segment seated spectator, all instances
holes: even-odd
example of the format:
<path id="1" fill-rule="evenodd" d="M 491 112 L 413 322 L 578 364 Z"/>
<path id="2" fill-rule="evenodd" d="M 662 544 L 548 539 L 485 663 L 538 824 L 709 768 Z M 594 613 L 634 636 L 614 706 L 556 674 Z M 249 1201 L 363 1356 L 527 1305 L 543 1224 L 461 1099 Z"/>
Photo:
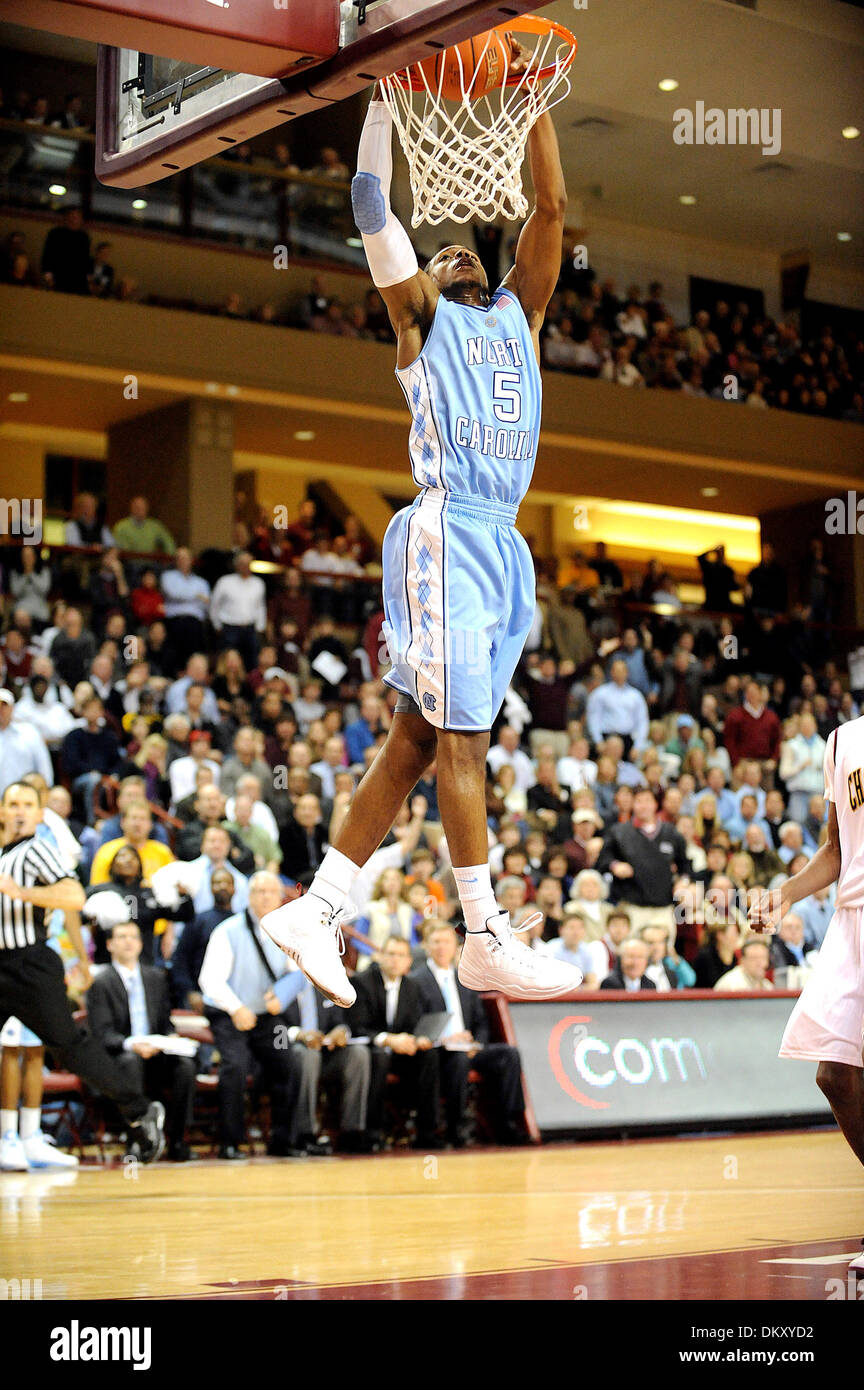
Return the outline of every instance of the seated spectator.
<path id="1" fill-rule="evenodd" d="M 371 898 L 357 922 L 358 929 L 371 939 L 380 951 L 390 936 L 402 938 L 413 948 L 419 940 L 412 928 L 414 913 L 408 901 L 404 874 L 398 868 L 388 868 L 380 875 L 374 886 Z M 358 962 L 358 970 L 363 971 L 370 965 L 370 958 L 361 947 L 364 953 Z"/>
<path id="2" fill-rule="evenodd" d="M 510 725 L 501 725 L 498 736 L 498 743 L 490 748 L 487 755 L 487 763 L 494 776 L 503 764 L 508 763 L 514 768 L 517 786 L 526 793 L 535 781 L 535 771 L 531 759 L 519 748 L 520 740 L 518 731 Z"/>
<path id="3" fill-rule="evenodd" d="M 37 549 L 30 545 L 23 545 L 20 551 L 20 570 L 16 569 L 9 573 L 8 582 L 16 613 L 22 611 L 28 614 L 39 631 L 50 621 L 50 610 L 47 600 L 52 580 L 50 565 L 42 565 Z"/>
<path id="4" fill-rule="evenodd" d="M 589 990 L 597 988 L 598 982 L 595 958 L 586 942 L 586 923 L 574 902 L 568 902 L 563 909 L 563 915 L 558 928 L 558 936 L 554 939 L 545 941 L 539 949 L 555 958 L 577 967 L 583 973 L 583 987 Z M 604 956 L 603 961 L 604 968 L 606 963 Z"/>
<path id="5" fill-rule="evenodd" d="M 345 748 L 349 764 L 362 764 L 365 750 L 376 745 L 379 738 L 389 727 L 389 716 L 380 699 L 373 695 L 367 695 L 362 699 L 359 719 L 347 725 L 344 732 Z"/>
<path id="6" fill-rule="evenodd" d="M 770 949 L 768 941 L 763 936 L 752 936 L 742 941 L 739 964 L 730 969 L 719 978 L 714 986 L 715 991 L 725 992 L 759 990 L 771 990 L 774 986 L 767 976 L 770 965 Z"/>
<path id="7" fill-rule="evenodd" d="M 593 786 L 597 776 L 597 764 L 589 757 L 590 747 L 587 737 L 579 735 L 570 741 L 567 754 L 558 759 L 556 771 L 560 783 L 574 791 Z"/>
<path id="8" fill-rule="evenodd" d="M 150 500 L 141 494 L 131 498 L 129 515 L 115 524 L 113 528 L 115 541 L 121 550 L 128 551 L 138 555 L 145 554 L 162 553 L 171 556 L 175 553 L 176 547 L 173 537 L 160 520 L 150 516 Z"/>
<path id="9" fill-rule="evenodd" d="M 204 1012 L 203 996 L 200 991 L 198 981 L 207 945 L 215 927 L 235 913 L 233 900 L 235 889 L 234 879 L 228 868 L 218 868 L 212 871 L 210 883 L 213 900 L 213 907 L 195 914 L 184 927 L 171 959 L 171 985 L 176 1007 L 190 1009 L 200 1014 Z"/>
<path id="10" fill-rule="evenodd" d="M 775 935 L 770 940 L 770 954 L 775 984 L 777 984 L 777 971 L 788 971 L 793 968 L 797 973 L 793 977 L 797 987 L 802 986 L 812 967 L 813 953 L 808 953 L 805 938 L 805 922 L 799 913 L 788 913 L 781 922 Z"/>
<path id="11" fill-rule="evenodd" d="M 605 953 L 605 961 L 598 951 L 596 958 L 603 969 L 596 972 L 603 978 L 618 969 L 619 954 L 622 943 L 630 936 L 632 928 L 631 920 L 628 912 L 617 908 L 612 908 L 606 920 L 606 929 L 599 943 Z"/>
<path id="12" fill-rule="evenodd" d="M 254 1057 L 271 1097 L 272 1123 L 268 1152 L 277 1156 L 297 1156 L 293 1136 L 301 1079 L 300 1059 L 292 1047 L 280 1046 L 280 1031 L 286 1027 L 283 1013 L 306 979 L 261 929 L 259 919 L 282 904 L 282 888 L 276 875 L 257 872 L 249 884 L 249 905 L 215 927 L 208 941 L 198 981 L 206 1013 L 220 1057 L 218 1087 L 220 1158 L 229 1161 L 244 1157 L 240 1149 L 244 1136 L 244 1099 L 247 1077 Z"/>
<path id="13" fill-rule="evenodd" d="M 409 943 L 400 935 L 387 938 L 376 962 L 356 978 L 357 999 L 347 1015 L 353 1036 L 370 1038 L 371 1069 L 367 1121 L 370 1142 L 379 1141 L 384 1129 L 384 1094 L 388 1074 L 393 1071 L 409 1092 L 410 1101 L 417 1112 L 417 1130 L 414 1147 L 426 1152 L 444 1147 L 439 1134 L 440 1076 L 440 1052 L 427 1037 L 414 1035 L 417 1025 L 426 1011 L 419 985 L 408 976 L 413 963 Z"/>
<path id="14" fill-rule="evenodd" d="M 282 851 L 284 872 L 295 881 L 311 870 L 317 869 L 322 861 L 327 843 L 327 833 L 322 823 L 321 806 L 318 796 L 308 793 L 299 797 L 292 815 L 280 830 L 280 846 Z"/>
<path id="15" fill-rule="evenodd" d="M 260 825 L 256 825 L 252 819 L 255 802 L 255 797 L 248 792 L 238 791 L 233 799 L 233 818 L 224 822 L 225 828 L 236 838 L 240 840 L 253 853 L 256 870 L 265 869 L 278 875 L 282 859 L 282 853 L 277 840 L 267 833 Z"/>
<path id="16" fill-rule="evenodd" d="M 238 729 L 233 740 L 233 752 L 222 764 L 219 785 L 227 799 L 234 795 L 241 777 L 253 776 L 257 779 L 261 790 L 273 788 L 273 779 L 270 767 L 258 752 L 258 743 L 255 730 L 247 725 Z"/>
<path id="17" fill-rule="evenodd" d="M 321 1084 L 339 1092 L 339 1132 L 337 1142 L 340 1151 L 351 1153 L 369 1152 L 371 1148 L 366 1134 L 371 1062 L 370 1048 L 362 1046 L 347 1046 L 352 1033 L 347 1023 L 348 1013 L 324 998 L 305 977 L 299 993 L 287 1007 L 282 1016 L 288 1028 L 287 1037 L 298 1058 L 301 1069 L 300 1091 L 292 1125 L 291 1144 L 296 1151 L 314 1156 L 327 1156 L 333 1151 L 329 1139 L 319 1134 L 318 1113 Z"/>
<path id="18" fill-rule="evenodd" d="M 647 973 L 649 961 L 649 950 L 647 945 L 641 938 L 627 938 L 621 944 L 619 949 L 618 964 L 600 984 L 600 990 L 625 990 L 629 992 L 637 992 L 643 990 L 656 990 L 657 986 Z"/>
<path id="19" fill-rule="evenodd" d="M 84 629 L 82 614 L 77 608 L 71 607 L 66 609 L 60 620 L 60 628 L 45 651 L 52 661 L 59 679 L 72 689 L 87 677 L 90 666 L 96 654 L 96 640 L 92 633 Z"/>
<path id="20" fill-rule="evenodd" d="M 586 705 L 586 724 L 591 738 L 597 746 L 611 735 L 617 735 L 624 740 L 625 748 L 633 746 L 640 750 L 648 742 L 649 714 L 645 697 L 628 682 L 629 670 L 625 660 L 614 659 L 610 669 L 610 680 L 593 690 Z"/>
<path id="21" fill-rule="evenodd" d="M 165 616 L 163 595 L 160 590 L 157 571 L 149 566 L 140 571 L 139 582 L 130 594 L 130 605 L 135 618 L 142 625 L 149 628 L 152 623 Z"/>
<path id="22" fill-rule="evenodd" d="M 174 860 L 174 855 L 167 846 L 151 836 L 152 816 L 146 802 L 130 799 L 120 817 L 121 836 L 116 839 L 103 843 L 96 852 L 91 869 L 90 881 L 93 885 L 110 882 L 111 865 L 118 850 L 123 846 L 128 845 L 135 849 L 140 859 L 143 882 L 148 883 L 156 869 Z"/>
<path id="23" fill-rule="evenodd" d="M 220 715 L 218 704 L 214 693 L 209 687 L 210 678 L 207 658 L 203 653 L 197 652 L 188 657 L 184 674 L 172 683 L 166 691 L 164 705 L 166 714 L 178 714 L 186 709 L 187 693 L 191 685 L 204 685 L 205 691 L 201 708 L 201 716 L 204 721 L 215 726 L 219 723 Z"/>
<path id="24" fill-rule="evenodd" d="M 674 990 L 693 987 L 696 982 L 696 973 L 688 962 L 677 954 L 673 946 L 669 947 L 669 936 L 665 927 L 648 925 L 642 929 L 640 935 L 648 950 L 648 962 L 645 973 L 653 982 L 658 991 Z"/>
<path id="25" fill-rule="evenodd" d="M 86 996 L 89 1032 L 115 1059 L 132 1084 L 149 1096 L 163 1094 L 166 1101 L 165 1131 L 170 1161 L 186 1162 L 192 1155 L 184 1137 L 191 1121 L 196 1079 L 195 1058 L 170 1054 L 153 1039 L 173 1036 L 167 980 L 164 973 L 142 960 L 142 937 L 137 923 L 131 922 L 114 926 L 106 940 L 112 966 L 96 976 Z"/>
<path id="26" fill-rule="evenodd" d="M 120 749 L 117 737 L 106 725 L 102 700 L 93 695 L 82 707 L 83 725 L 70 730 L 63 742 L 60 756 L 65 775 L 71 780 L 74 793 L 78 796 L 88 825 L 93 825 L 95 819 L 94 792 L 104 776 L 112 775 L 118 768 Z"/>
<path id="27" fill-rule="evenodd" d="M 693 962 L 696 979 L 696 987 L 702 989 L 713 989 L 719 979 L 735 966 L 741 937 L 738 921 L 714 921 L 706 927 L 706 937 Z"/>
<path id="28" fill-rule="evenodd" d="M 194 912 L 189 894 L 182 894 L 177 907 L 167 916 L 167 910 L 158 904 L 150 886 L 144 879 L 141 855 L 130 844 L 121 844 L 107 866 L 107 878 L 98 884 L 91 884 L 82 916 L 93 923 L 91 928 L 94 946 L 94 963 L 99 964 L 108 963 L 110 956 L 106 946 L 107 930 L 102 924 L 100 910 L 103 894 L 119 895 L 137 926 L 141 937 L 141 957 L 145 964 L 160 964 L 170 957 L 173 944 L 173 922 L 189 922 Z"/>
<path id="29" fill-rule="evenodd" d="M 193 793 L 197 785 L 197 775 L 199 768 L 203 765 L 208 767 L 212 774 L 213 784 L 218 786 L 220 777 L 220 764 L 209 756 L 211 749 L 211 736 L 209 731 L 203 728 L 192 729 L 189 736 L 189 755 L 173 759 L 168 770 L 171 803 L 174 808 L 179 802 Z"/>
<path id="30" fill-rule="evenodd" d="M 441 1093 L 444 1104 L 447 1141 L 457 1148 L 465 1147 L 470 1141 L 466 1126 L 468 1099 L 468 1076 L 473 1067 L 484 1079 L 484 1097 L 492 1113 L 496 1142 L 504 1145 L 525 1143 L 524 1117 L 525 1104 L 521 1078 L 521 1061 L 518 1050 L 509 1044 L 490 1042 L 487 1016 L 480 994 L 461 985 L 456 972 L 458 940 L 455 930 L 446 923 L 428 927 L 424 940 L 427 958 L 408 977 L 417 983 L 424 1012 L 449 1014 L 445 1033 L 438 1047 Z"/>

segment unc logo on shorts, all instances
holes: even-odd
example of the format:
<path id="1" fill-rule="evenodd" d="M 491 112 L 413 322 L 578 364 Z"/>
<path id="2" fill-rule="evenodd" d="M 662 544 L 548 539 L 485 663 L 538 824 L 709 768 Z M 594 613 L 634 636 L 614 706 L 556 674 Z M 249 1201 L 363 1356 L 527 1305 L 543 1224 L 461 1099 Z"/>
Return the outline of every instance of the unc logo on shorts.
<path id="1" fill-rule="evenodd" d="M 423 694 L 422 701 L 424 707 L 431 712 L 434 712 L 436 708 L 436 697 L 428 692 Z"/>

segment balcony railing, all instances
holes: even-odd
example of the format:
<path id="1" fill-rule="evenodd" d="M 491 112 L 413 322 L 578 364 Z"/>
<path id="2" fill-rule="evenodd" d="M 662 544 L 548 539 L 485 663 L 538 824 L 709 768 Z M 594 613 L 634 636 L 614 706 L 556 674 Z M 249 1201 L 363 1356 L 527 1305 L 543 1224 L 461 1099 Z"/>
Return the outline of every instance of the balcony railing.
<path id="1" fill-rule="evenodd" d="M 0 119 L 0 206 L 54 215 L 61 207 L 80 206 L 85 220 L 261 251 L 285 245 L 289 254 L 363 268 L 366 264 L 351 212 L 349 181 L 304 174 L 259 156 L 247 162 L 222 157 L 205 160 L 194 168 L 136 190 L 103 186 L 92 171 L 94 135 L 87 133 Z"/>

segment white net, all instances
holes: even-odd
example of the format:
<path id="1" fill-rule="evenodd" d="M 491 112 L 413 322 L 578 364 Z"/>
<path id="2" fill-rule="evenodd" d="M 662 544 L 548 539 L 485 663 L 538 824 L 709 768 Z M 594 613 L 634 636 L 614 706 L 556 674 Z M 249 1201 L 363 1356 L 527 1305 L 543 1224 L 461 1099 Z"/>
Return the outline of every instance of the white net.
<path id="1" fill-rule="evenodd" d="M 529 211 L 522 187 L 522 170 L 528 134 L 540 115 L 563 99 L 571 89 L 568 71 L 576 50 L 575 38 L 561 26 L 531 16 L 489 32 L 483 54 L 499 32 L 513 33 L 523 50 L 515 71 L 508 58 L 509 48 L 504 45 L 504 84 L 473 100 L 467 92 L 473 75 L 465 72 L 458 48 L 454 52 L 462 77 L 462 99 L 456 102 L 443 97 L 444 63 L 436 81 L 418 63 L 381 80 L 381 96 L 390 109 L 408 165 L 413 204 L 412 226 L 439 224 L 446 220 L 463 223 L 476 218 L 490 223 L 498 217 L 521 221 Z M 530 19 L 537 29 L 529 34 L 523 28 Z"/>

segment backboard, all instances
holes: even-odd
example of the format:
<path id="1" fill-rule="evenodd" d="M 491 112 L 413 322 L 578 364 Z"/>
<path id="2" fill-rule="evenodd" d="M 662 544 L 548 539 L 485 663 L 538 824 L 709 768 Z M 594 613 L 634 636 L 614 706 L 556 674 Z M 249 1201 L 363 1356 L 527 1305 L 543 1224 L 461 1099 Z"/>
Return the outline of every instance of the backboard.
<path id="1" fill-rule="evenodd" d="M 175 24 L 163 23 L 156 37 L 161 46 L 172 51 L 160 57 L 142 49 L 99 45 L 96 174 L 106 184 L 135 188 L 177 172 L 286 121 L 359 92 L 379 77 L 532 9 L 529 0 L 367 0 L 244 0 L 242 32 L 237 22 L 230 33 L 225 14 L 233 0 L 197 0 L 196 30 L 190 29 L 186 8 L 193 0 L 147 0 L 146 17 L 151 22 L 154 11 L 169 5 Z M 113 11 L 112 32 L 117 33 L 117 7 L 141 8 L 146 0 L 98 0 Z M 97 12 L 91 8 L 91 37 L 99 37 Z M 250 59 L 259 75 L 248 72 Z M 54 5 L 62 0 L 36 0 Z"/>

